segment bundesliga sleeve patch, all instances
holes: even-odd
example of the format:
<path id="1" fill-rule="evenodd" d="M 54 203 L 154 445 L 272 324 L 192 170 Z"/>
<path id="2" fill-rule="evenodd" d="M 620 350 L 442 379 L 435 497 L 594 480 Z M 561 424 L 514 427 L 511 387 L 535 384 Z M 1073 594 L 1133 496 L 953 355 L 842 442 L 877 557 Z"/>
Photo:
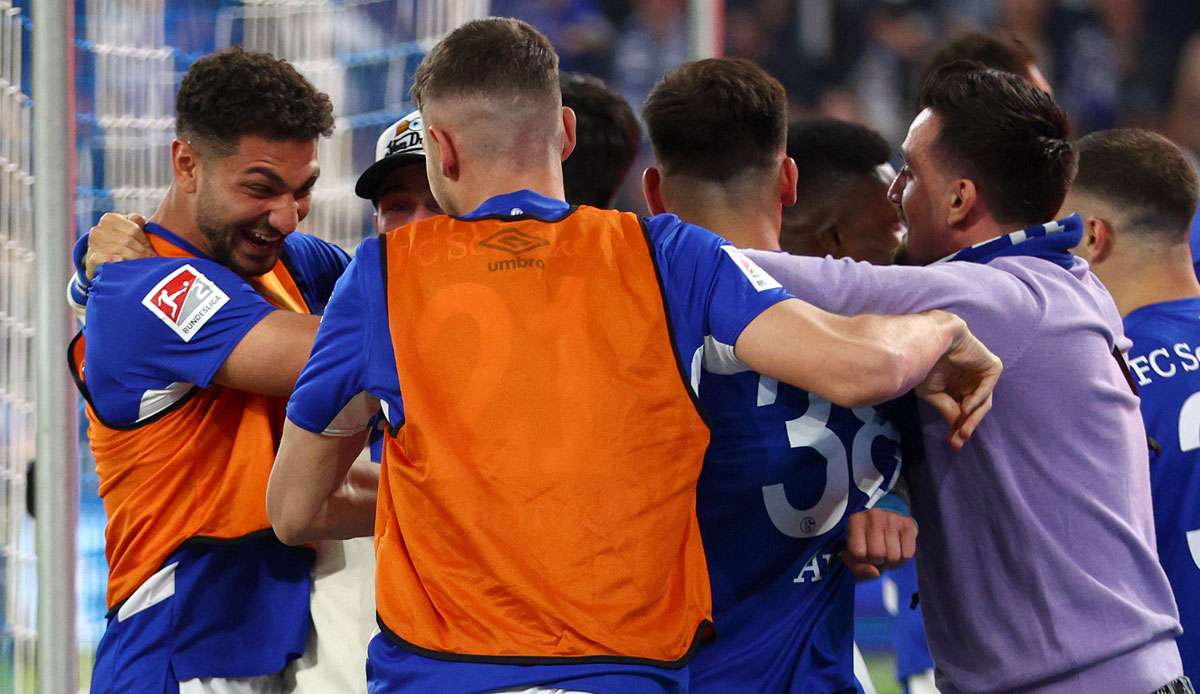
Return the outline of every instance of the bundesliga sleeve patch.
<path id="1" fill-rule="evenodd" d="M 189 264 L 176 269 L 157 284 L 142 300 L 142 304 L 167 325 L 186 342 L 190 341 L 197 333 L 229 300 L 229 296 L 203 274 Z"/>
<path id="2" fill-rule="evenodd" d="M 720 250 L 725 251 L 758 292 L 779 288 L 783 286 L 753 261 L 731 245 L 723 245 Z"/>

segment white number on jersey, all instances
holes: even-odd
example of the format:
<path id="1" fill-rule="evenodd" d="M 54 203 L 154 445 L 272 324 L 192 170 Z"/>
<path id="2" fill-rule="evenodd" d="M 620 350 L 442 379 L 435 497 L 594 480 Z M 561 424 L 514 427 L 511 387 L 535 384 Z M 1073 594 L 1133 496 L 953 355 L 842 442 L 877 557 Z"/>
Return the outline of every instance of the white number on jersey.
<path id="1" fill-rule="evenodd" d="M 851 471 L 856 486 L 869 497 L 868 507 L 872 505 L 890 489 L 900 474 L 898 465 L 891 480 L 885 480 L 871 458 L 873 443 L 879 436 L 898 443 L 899 437 L 895 429 L 872 408 L 856 408 L 853 412 L 864 424 L 856 434 L 850 453 L 835 432 L 828 427 L 831 403 L 809 393 L 809 404 L 803 416 L 785 422 L 791 448 L 811 448 L 824 457 L 826 464 L 826 483 L 821 496 L 815 504 L 803 509 L 797 509 L 789 501 L 783 484 L 766 485 L 762 489 L 765 506 L 771 521 L 780 532 L 793 538 L 812 538 L 828 532 L 841 521 L 847 507 Z M 764 404 L 761 394 L 770 386 L 760 381 L 760 405 Z"/>

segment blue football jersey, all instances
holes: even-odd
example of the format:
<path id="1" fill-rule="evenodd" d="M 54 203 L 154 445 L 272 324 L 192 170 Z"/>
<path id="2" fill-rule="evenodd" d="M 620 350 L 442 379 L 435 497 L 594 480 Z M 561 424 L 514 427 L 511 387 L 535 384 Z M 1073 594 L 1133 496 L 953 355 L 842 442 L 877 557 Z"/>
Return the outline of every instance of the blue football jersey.
<path id="1" fill-rule="evenodd" d="M 848 515 L 870 507 L 892 488 L 899 475 L 900 451 L 898 431 L 874 408 L 847 409 L 750 371 L 734 357 L 732 347 L 710 338 L 705 344 L 699 396 L 714 432 L 698 487 L 698 515 L 712 582 L 716 638 L 699 651 L 691 667 L 694 691 L 859 692 L 852 658 L 854 578 L 836 554 L 843 548 Z"/>
<path id="2" fill-rule="evenodd" d="M 1174 591 L 1184 632 L 1178 639 L 1185 672 L 1193 681 L 1200 680 L 1200 298 L 1190 298 L 1145 306 L 1130 313 L 1125 320 L 1126 335 L 1134 342 L 1127 359 L 1142 398 L 1141 409 L 1147 432 L 1154 442 L 1150 463 L 1150 471 L 1158 555 Z"/>

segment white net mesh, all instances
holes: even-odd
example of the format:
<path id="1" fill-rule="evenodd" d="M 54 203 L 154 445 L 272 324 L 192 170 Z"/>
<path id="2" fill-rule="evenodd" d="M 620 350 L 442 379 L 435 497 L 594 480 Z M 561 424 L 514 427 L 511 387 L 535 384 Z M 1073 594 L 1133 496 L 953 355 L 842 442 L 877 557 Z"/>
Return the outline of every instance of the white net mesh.
<path id="1" fill-rule="evenodd" d="M 7 0 L 0 0 L 0 457 L 0 580 L 5 592 L 0 606 L 3 628 L 0 634 L 0 692 L 26 689 L 34 674 L 36 559 L 32 524 L 26 508 L 26 470 L 35 453 L 33 358 L 32 349 L 34 322 L 32 299 L 34 288 L 33 262 L 31 149 L 32 129 L 30 98 L 22 90 L 23 38 L 25 19 L 20 9 Z"/>

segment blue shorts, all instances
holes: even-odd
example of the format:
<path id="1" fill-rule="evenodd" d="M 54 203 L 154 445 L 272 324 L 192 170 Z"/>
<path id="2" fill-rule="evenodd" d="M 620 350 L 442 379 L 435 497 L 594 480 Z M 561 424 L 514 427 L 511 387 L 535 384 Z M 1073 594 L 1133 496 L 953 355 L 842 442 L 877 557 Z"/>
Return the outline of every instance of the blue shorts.
<path id="1" fill-rule="evenodd" d="M 285 547 L 272 537 L 220 544 L 191 543 L 176 551 L 161 568 L 111 614 L 97 651 L 92 680 L 92 694 L 143 692 L 177 694 L 181 681 L 203 678 L 251 678 L 280 672 L 304 651 L 310 624 L 309 609 L 312 551 Z"/>

